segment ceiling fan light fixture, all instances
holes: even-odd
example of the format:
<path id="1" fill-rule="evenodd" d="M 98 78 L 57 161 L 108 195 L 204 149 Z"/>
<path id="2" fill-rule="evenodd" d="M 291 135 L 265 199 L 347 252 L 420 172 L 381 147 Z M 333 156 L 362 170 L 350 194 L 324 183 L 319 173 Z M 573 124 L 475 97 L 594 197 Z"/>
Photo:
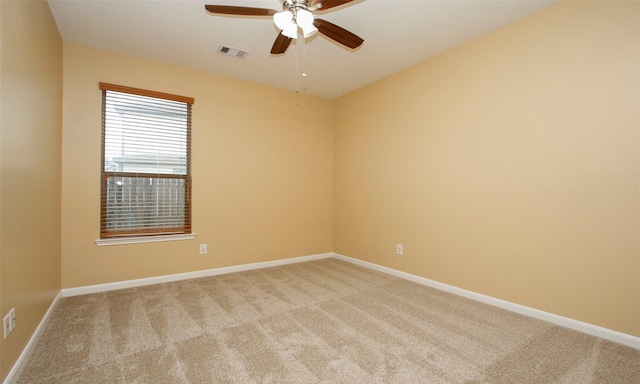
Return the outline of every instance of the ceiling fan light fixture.
<path id="1" fill-rule="evenodd" d="M 282 30 L 282 34 L 290 38 L 295 39 L 297 38 L 297 28 L 298 26 L 294 23 L 293 18 L 293 13 L 287 10 L 282 12 L 277 13 L 273 15 L 274 22 L 278 28 Z"/>
<path id="2" fill-rule="evenodd" d="M 312 13 L 304 9 L 299 9 L 296 14 L 296 23 L 302 28 L 309 27 L 313 27 L 313 25 L 314 17 Z"/>
<path id="3" fill-rule="evenodd" d="M 310 36 L 318 32 L 318 29 L 313 25 L 314 17 L 312 13 L 305 9 L 301 9 L 297 11 L 296 20 L 297 24 L 303 31 L 303 35 L 305 38 Z"/>
<path id="4" fill-rule="evenodd" d="M 273 18 L 276 25 L 279 29 L 284 30 L 291 25 L 296 25 L 294 24 L 293 23 L 293 15 L 290 11 L 286 10 L 288 11 L 279 12 L 274 14 Z"/>
<path id="5" fill-rule="evenodd" d="M 296 39 L 297 37 L 297 31 L 298 29 L 296 24 L 292 23 L 291 24 L 286 26 L 282 31 L 282 34 L 292 39 Z"/>
<path id="6" fill-rule="evenodd" d="M 311 36 L 317 32 L 318 32 L 318 30 L 315 26 L 311 25 L 310 27 L 308 26 L 306 26 L 302 27 L 303 32 L 303 36 L 306 38 Z"/>

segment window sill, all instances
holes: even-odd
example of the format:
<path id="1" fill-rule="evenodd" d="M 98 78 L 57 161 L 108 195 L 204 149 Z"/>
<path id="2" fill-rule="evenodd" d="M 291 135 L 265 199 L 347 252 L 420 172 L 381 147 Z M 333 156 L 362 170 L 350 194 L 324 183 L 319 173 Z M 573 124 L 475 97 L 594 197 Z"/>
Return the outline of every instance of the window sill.
<path id="1" fill-rule="evenodd" d="M 156 236 L 134 237 L 113 238 L 105 239 L 99 239 L 95 240 L 96 246 L 101 246 L 122 245 L 127 244 L 148 243 L 169 241 L 190 240 L 194 239 L 196 235 L 194 232 L 190 234 L 166 235 Z"/>

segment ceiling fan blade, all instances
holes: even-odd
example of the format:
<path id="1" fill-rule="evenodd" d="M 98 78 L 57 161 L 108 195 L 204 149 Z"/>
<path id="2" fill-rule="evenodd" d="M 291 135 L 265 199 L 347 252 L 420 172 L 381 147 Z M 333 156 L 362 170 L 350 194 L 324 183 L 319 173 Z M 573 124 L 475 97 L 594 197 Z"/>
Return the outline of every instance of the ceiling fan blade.
<path id="1" fill-rule="evenodd" d="M 319 32 L 341 44 L 353 49 L 359 47 L 364 41 L 363 39 L 352 33 L 348 31 L 343 28 L 329 22 L 321 19 L 315 19 L 313 23 Z"/>
<path id="2" fill-rule="evenodd" d="M 278 13 L 278 11 L 270 9 L 260 8 L 244 7 L 234 6 L 212 5 L 205 5 L 206 10 L 212 13 L 233 15 L 248 16 L 269 16 Z"/>
<path id="3" fill-rule="evenodd" d="M 292 40 L 292 39 L 282 34 L 282 31 L 277 37 L 275 41 L 271 50 L 271 54 L 282 54 L 286 51 Z"/>
<path id="4" fill-rule="evenodd" d="M 321 7 L 317 10 L 321 11 L 325 10 L 348 3 L 354 1 L 352 0 L 312 0 L 310 4 L 309 3 L 309 7 L 312 7 L 319 3 L 321 4 Z"/>

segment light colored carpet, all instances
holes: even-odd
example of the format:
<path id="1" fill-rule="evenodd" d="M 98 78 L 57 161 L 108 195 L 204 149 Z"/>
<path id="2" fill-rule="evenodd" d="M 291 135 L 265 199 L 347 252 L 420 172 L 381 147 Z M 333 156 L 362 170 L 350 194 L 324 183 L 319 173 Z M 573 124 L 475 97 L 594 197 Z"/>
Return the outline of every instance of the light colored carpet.
<path id="1" fill-rule="evenodd" d="M 560 383 L 640 383 L 640 351 L 436 290 L 335 259 L 325 259 L 316 261 L 179 282 L 66 298 L 59 303 L 19 378 L 18 383 L 304 383 Z"/>

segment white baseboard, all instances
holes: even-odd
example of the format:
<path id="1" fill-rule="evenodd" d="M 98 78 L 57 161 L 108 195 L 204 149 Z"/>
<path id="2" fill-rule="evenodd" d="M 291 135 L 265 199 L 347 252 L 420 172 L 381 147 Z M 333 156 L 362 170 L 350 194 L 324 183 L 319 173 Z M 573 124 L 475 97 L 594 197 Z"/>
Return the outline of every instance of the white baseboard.
<path id="1" fill-rule="evenodd" d="M 333 253 L 333 257 L 348 262 L 385 273 L 443 291 L 514 312 L 520 314 L 545 321 L 553 324 L 611 341 L 631 347 L 636 349 L 640 349 L 640 338 L 591 324 L 539 310 L 492 297 L 439 282 L 422 277 L 375 264 L 357 259 L 335 253 Z"/>
<path id="2" fill-rule="evenodd" d="M 3 382 L 3 384 L 10 384 L 16 379 L 24 363 L 28 358 L 31 352 L 31 350 L 39 338 L 44 327 L 48 321 L 51 314 L 57 305 L 62 296 L 62 292 L 58 292 L 33 334 L 15 363 L 7 376 Z"/>
<path id="3" fill-rule="evenodd" d="M 332 253 L 320 254 L 261 262 L 197 271 L 138 279 L 109 283 L 79 287 L 62 289 L 62 296 L 67 297 L 123 289 L 150 285 L 198 278 L 251 270 L 278 266 L 308 261 L 333 257 Z"/>

